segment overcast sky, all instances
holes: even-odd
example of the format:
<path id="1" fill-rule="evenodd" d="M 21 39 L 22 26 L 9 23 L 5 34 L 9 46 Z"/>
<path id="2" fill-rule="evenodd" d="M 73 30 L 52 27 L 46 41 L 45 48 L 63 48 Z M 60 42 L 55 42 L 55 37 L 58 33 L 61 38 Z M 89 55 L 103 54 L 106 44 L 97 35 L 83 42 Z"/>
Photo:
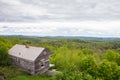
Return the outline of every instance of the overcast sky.
<path id="1" fill-rule="evenodd" d="M 101 37 L 120 37 L 120 0 L 0 0 L 0 35 L 22 35 L 49 36 L 87 36 L 96 37 L 94 36 Z"/>

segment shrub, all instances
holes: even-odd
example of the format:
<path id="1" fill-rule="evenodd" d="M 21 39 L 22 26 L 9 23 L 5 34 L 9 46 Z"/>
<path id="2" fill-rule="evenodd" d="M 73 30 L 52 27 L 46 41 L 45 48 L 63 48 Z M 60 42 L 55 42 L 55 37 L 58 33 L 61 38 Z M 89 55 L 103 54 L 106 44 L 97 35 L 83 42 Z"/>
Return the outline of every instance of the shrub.
<path id="1" fill-rule="evenodd" d="M 0 66 L 5 66 L 10 65 L 10 59 L 9 59 L 7 46 L 3 43 L 0 43 Z"/>
<path id="2" fill-rule="evenodd" d="M 83 58 L 81 62 L 81 70 L 84 71 L 89 69 L 90 68 L 94 68 L 92 67 L 96 66 L 95 60 L 93 56 L 88 56 L 84 58 Z"/>
<path id="3" fill-rule="evenodd" d="M 93 54 L 93 51 L 90 49 L 82 49 L 83 54 L 89 55 Z"/>
<path id="4" fill-rule="evenodd" d="M 111 62 L 104 60 L 103 62 L 98 65 L 98 76 L 106 80 L 119 80 L 120 78 L 120 68 L 116 63 L 112 62 Z"/>
<path id="5" fill-rule="evenodd" d="M 120 64 L 120 55 L 116 52 L 112 50 L 108 50 L 105 55 L 105 58 L 109 61 L 116 62 L 119 66 Z"/>
<path id="6" fill-rule="evenodd" d="M 56 72 L 53 76 L 53 80 L 63 80 L 63 73 L 59 72 Z"/>

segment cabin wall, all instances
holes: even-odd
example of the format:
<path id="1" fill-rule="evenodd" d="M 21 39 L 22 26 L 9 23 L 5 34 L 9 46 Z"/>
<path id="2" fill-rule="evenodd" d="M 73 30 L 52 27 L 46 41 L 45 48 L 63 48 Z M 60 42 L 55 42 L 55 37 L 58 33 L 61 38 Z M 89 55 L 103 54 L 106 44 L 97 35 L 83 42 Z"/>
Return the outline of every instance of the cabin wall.
<path id="1" fill-rule="evenodd" d="M 12 60 L 13 64 L 19 66 L 22 70 L 27 72 L 31 74 L 34 74 L 35 70 L 34 72 L 35 65 L 34 67 L 34 62 L 33 62 L 19 58 L 18 57 L 10 56 Z"/>
<path id="2" fill-rule="evenodd" d="M 0 74 L 0 80 L 4 80 L 5 77 L 4 74 Z"/>
<path id="3" fill-rule="evenodd" d="M 35 73 L 37 74 L 47 72 L 49 68 L 49 54 L 47 53 L 50 53 L 46 50 L 45 49 L 38 57 L 35 61 Z M 44 62 L 44 66 L 41 66 L 41 60 L 45 60 L 42 62 Z M 47 54 L 44 54 L 44 51 L 46 51 Z"/>

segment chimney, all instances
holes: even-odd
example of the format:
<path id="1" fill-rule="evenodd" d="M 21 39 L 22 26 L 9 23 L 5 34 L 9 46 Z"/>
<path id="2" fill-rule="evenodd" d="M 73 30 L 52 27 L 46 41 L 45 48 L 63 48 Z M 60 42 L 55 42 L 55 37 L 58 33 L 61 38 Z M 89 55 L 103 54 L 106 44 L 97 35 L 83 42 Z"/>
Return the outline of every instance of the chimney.
<path id="1" fill-rule="evenodd" d="M 29 45 L 27 44 L 24 46 L 27 48 L 29 48 Z"/>
<path id="2" fill-rule="evenodd" d="M 30 48 L 29 47 L 30 42 L 28 41 L 26 41 L 25 46 L 26 48 Z"/>

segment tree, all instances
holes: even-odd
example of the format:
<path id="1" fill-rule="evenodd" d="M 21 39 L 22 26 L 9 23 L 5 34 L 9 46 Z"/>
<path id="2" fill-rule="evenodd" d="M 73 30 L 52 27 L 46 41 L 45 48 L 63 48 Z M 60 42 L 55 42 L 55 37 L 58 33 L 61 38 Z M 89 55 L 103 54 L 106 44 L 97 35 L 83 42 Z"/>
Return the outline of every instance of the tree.
<path id="1" fill-rule="evenodd" d="M 2 42 L 0 44 L 0 66 L 5 66 L 10 64 L 10 60 L 8 54 L 8 49 L 6 44 Z"/>

